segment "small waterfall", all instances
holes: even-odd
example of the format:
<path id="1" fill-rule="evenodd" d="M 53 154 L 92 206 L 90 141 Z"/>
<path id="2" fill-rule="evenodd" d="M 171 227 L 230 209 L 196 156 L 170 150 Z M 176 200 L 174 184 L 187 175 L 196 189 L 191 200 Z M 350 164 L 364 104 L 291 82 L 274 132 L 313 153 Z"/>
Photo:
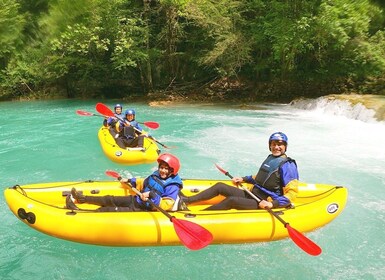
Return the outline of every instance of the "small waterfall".
<path id="1" fill-rule="evenodd" d="M 369 101 L 367 97 L 358 98 L 357 95 L 330 95 L 314 99 L 300 99 L 292 101 L 290 105 L 298 109 L 306 110 L 328 115 L 341 116 L 351 119 L 359 120 L 365 122 L 380 122 L 384 121 L 383 111 L 385 105 L 382 105 L 380 101 L 376 100 L 371 100 Z M 378 98 L 382 97 L 375 97 Z"/>

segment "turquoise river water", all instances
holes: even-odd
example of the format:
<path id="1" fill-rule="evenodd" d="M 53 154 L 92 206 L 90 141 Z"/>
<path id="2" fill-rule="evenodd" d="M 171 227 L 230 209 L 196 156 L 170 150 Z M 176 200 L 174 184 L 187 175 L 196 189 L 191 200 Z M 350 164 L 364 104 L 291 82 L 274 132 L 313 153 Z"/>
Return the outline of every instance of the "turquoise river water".
<path id="1" fill-rule="evenodd" d="M 144 177 L 151 173 L 156 164 L 129 166 L 123 166 L 109 161 L 102 152 L 97 137 L 97 131 L 103 119 L 95 116 L 85 118 L 74 113 L 78 109 L 96 113 L 95 105 L 98 101 L 61 100 L 49 101 L 0 102 L 0 188 L 0 279 L 181 279 L 385 279 L 385 148 L 385 123 L 368 118 L 350 117 L 338 108 L 338 114 L 333 114 L 333 104 L 329 104 L 327 111 L 312 107 L 305 109 L 284 104 L 256 104 L 247 106 L 200 104 L 183 104 L 151 107 L 146 104 L 136 103 L 129 106 L 137 109 L 137 121 L 156 121 L 160 123 L 160 128 L 151 132 L 161 143 L 177 147 L 169 151 L 180 157 L 182 165 L 180 175 L 184 178 L 202 178 L 223 179 L 224 175 L 218 172 L 212 163 L 218 163 L 235 175 L 253 175 L 268 153 L 267 138 L 274 131 L 284 131 L 289 137 L 288 155 L 297 160 L 301 180 L 311 183 L 323 183 L 347 186 L 349 193 L 348 203 L 343 213 L 328 225 L 306 235 L 323 249 L 323 253 L 316 258 L 306 254 L 289 239 L 271 242 L 246 244 L 212 245 L 198 251 L 190 251 L 183 246 L 155 247 L 108 247 L 80 244 L 55 238 L 33 230 L 15 217 L 10 211 L 4 199 L 3 190 L 17 184 L 63 181 L 110 180 L 104 174 L 104 170 L 111 169 L 123 174 Z M 115 101 L 104 101 L 111 109 Z"/>

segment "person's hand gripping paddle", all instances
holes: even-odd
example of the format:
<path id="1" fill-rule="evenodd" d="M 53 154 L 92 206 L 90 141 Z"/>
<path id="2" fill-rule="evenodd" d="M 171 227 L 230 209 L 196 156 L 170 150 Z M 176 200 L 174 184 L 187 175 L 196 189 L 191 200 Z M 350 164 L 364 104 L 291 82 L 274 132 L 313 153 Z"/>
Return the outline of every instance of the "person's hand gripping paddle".
<path id="1" fill-rule="evenodd" d="M 287 230 L 290 237 L 296 245 L 306 252 L 307 253 L 314 256 L 321 254 L 322 250 L 319 246 L 295 229 L 290 226 L 289 223 L 285 222 L 278 214 L 271 209 L 267 207 L 263 209 L 267 211 L 283 224 L 284 226 Z M 225 175 L 232 179 L 233 177 L 230 173 L 219 166 L 219 165 L 215 164 L 216 168 Z M 241 188 L 245 191 L 251 196 L 258 202 L 262 200 L 256 196 L 250 191 L 246 188 L 240 184 Z"/>
<path id="2" fill-rule="evenodd" d="M 155 204 L 149 199 L 148 202 L 161 213 L 168 217 L 173 224 L 176 233 L 182 243 L 188 248 L 192 250 L 197 250 L 201 249 L 205 247 L 211 243 L 213 239 L 211 232 L 199 225 L 190 221 L 178 219 L 170 214 L 166 211 Z M 109 170 L 104 173 L 108 176 L 121 180 L 122 177 L 117 172 Z M 135 188 L 132 188 L 128 183 L 127 185 L 140 197 L 140 191 Z"/>

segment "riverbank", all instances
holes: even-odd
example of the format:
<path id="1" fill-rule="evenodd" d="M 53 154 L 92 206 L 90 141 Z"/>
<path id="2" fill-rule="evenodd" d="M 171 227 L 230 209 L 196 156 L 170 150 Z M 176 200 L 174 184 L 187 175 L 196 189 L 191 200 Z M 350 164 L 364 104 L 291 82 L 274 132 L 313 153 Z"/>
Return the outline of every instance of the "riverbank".
<path id="1" fill-rule="evenodd" d="M 305 83 L 296 83 L 288 81 L 280 81 L 261 83 L 257 83 L 235 79 L 227 79 L 219 79 L 203 87 L 195 89 L 186 89 L 182 90 L 178 89 L 163 91 L 156 91 L 143 96 L 128 95 L 123 98 L 127 101 L 144 101 L 153 106 L 162 106 L 177 103 L 219 103 L 232 103 L 246 105 L 252 103 L 282 103 L 287 104 L 299 99 L 316 99 L 321 97 L 336 98 L 349 101 L 353 106 L 361 100 L 361 103 L 369 109 L 375 109 L 381 116 L 384 112 L 383 104 L 381 100 L 385 95 L 382 90 L 378 88 L 377 94 L 362 93 L 356 90 L 354 86 L 336 82 L 332 84 L 314 83 L 310 85 Z"/>
<path id="2" fill-rule="evenodd" d="M 298 89 L 298 84 L 282 83 L 278 84 L 274 83 L 253 84 L 249 81 L 234 80 L 226 79 L 220 79 L 202 87 L 194 89 L 170 89 L 163 91 L 158 91 L 145 94 L 127 94 L 122 97 L 113 98 L 122 102 L 130 103 L 135 102 L 143 102 L 153 107 L 169 106 L 177 104 L 190 104 L 194 103 L 201 104 L 235 104 L 247 108 L 249 104 L 263 103 L 294 104 L 299 108 L 311 109 L 321 102 L 342 102 L 341 106 L 351 107 L 353 111 L 359 111 L 360 107 L 374 111 L 368 114 L 378 121 L 385 121 L 385 95 L 375 94 L 359 94 L 353 93 L 349 94 L 344 92 L 350 92 L 346 87 L 344 91 L 340 86 L 328 87 L 325 85 L 321 86 L 316 84 L 309 86 L 303 85 L 303 89 Z M 17 100 L 50 100 L 69 99 L 64 94 L 59 92 L 55 94 L 35 94 L 17 98 Z M 94 95 L 96 96 L 80 98 L 82 99 L 112 100 L 102 95 Z M 327 94 L 331 92 L 335 92 L 332 94 Z"/>
<path id="3" fill-rule="evenodd" d="M 244 108 L 249 108 L 248 104 L 263 103 L 270 103 L 289 104 L 297 108 L 308 110 L 315 110 L 319 109 L 327 111 L 332 110 L 334 114 L 339 114 L 348 116 L 349 118 L 358 119 L 365 121 L 375 120 L 380 122 L 385 121 L 385 96 L 381 95 L 365 94 L 331 94 L 315 98 L 299 98 L 292 100 L 289 102 L 279 102 L 275 101 L 265 102 L 261 101 L 257 102 L 251 102 L 249 98 L 238 98 L 237 100 L 224 98 L 220 96 L 213 95 L 208 98 L 202 98 L 202 95 L 185 96 L 168 94 L 164 95 L 157 93 L 156 95 L 152 95 L 151 98 L 146 101 L 149 106 L 156 107 L 163 107 L 195 103 L 200 104 L 217 104 L 221 103 L 226 104 L 238 105 Z M 124 100 L 127 102 L 131 102 L 134 100 Z"/>

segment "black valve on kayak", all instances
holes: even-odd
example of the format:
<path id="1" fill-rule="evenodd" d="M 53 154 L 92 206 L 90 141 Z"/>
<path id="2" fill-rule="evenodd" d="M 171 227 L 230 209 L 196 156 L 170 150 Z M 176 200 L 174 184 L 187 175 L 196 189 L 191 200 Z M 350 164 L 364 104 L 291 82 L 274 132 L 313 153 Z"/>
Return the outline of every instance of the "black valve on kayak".
<path id="1" fill-rule="evenodd" d="M 33 224 L 35 223 L 36 219 L 36 217 L 34 213 L 33 212 L 29 212 L 27 213 L 24 208 L 19 208 L 17 212 L 20 219 L 21 218 L 22 220 L 26 219 L 28 223 Z"/>
<path id="2" fill-rule="evenodd" d="M 17 212 L 19 217 L 22 219 L 26 219 L 27 215 L 26 211 L 22 208 L 19 208 Z"/>
<path id="3" fill-rule="evenodd" d="M 194 218 L 197 216 L 195 214 L 187 213 L 189 214 L 185 214 L 184 217 L 187 218 Z"/>

